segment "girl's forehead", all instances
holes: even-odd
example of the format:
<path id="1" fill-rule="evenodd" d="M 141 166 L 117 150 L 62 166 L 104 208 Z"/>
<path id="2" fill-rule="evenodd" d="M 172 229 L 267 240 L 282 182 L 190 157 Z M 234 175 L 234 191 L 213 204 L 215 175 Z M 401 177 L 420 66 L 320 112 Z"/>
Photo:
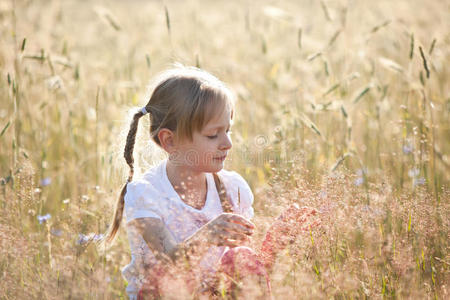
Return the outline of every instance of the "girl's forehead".
<path id="1" fill-rule="evenodd" d="M 219 114 L 212 118 L 205 124 L 204 129 L 207 130 L 211 130 L 220 128 L 224 127 L 225 129 L 233 124 L 233 120 L 231 118 L 232 112 L 230 108 L 226 108 Z"/>

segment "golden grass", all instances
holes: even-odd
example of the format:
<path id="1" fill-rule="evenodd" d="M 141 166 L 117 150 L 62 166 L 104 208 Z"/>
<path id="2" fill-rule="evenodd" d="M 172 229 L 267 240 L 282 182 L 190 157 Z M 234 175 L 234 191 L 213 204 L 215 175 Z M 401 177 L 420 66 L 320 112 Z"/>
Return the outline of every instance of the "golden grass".
<path id="1" fill-rule="evenodd" d="M 225 81 L 237 94 L 237 112 L 233 133 L 234 148 L 226 167 L 238 171 L 248 180 L 256 196 L 255 205 L 259 230 L 256 241 L 285 205 L 295 202 L 321 209 L 324 222 L 320 229 L 297 239 L 278 260 L 272 276 L 275 297 L 316 298 L 449 298 L 449 150 L 450 74 L 447 65 L 450 59 L 448 7 L 444 1 L 288 1 L 277 3 L 270 1 L 247 2 L 237 1 L 113 1 L 11 1 L 0 2 L 0 253 L 0 299 L 47 298 L 124 298 L 125 284 L 119 270 L 130 261 L 127 241 L 123 229 L 112 249 L 105 254 L 76 244 L 80 234 L 103 233 L 112 215 L 112 206 L 126 177 L 122 155 L 129 118 L 127 110 L 143 105 L 147 80 L 176 61 L 204 68 Z M 148 142 L 147 123 L 142 121 L 135 156 L 143 170 L 159 155 Z M 48 214 L 52 217 L 40 225 L 37 217 Z"/>

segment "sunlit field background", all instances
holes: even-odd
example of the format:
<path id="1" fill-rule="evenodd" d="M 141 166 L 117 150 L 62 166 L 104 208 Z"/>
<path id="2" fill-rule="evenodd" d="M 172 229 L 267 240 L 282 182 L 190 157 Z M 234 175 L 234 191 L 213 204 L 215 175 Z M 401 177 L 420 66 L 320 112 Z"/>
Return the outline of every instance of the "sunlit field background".
<path id="1" fill-rule="evenodd" d="M 236 94 L 236 111 L 233 129 L 233 151 L 225 166 L 242 174 L 254 191 L 257 232 L 254 242 L 256 246 L 273 219 L 290 203 L 318 208 L 323 225 L 295 239 L 278 259 L 271 277 L 275 299 L 328 298 L 429 298 L 446 299 L 450 297 L 449 213 L 450 131 L 450 6 L 448 1 L 391 0 L 367 1 L 336 0 L 262 1 L 19 1 L 1 0 L 0 10 L 0 299 L 114 299 L 127 297 L 120 269 L 130 261 L 126 232 L 122 228 L 112 248 L 105 252 L 86 241 L 98 239 L 109 224 L 118 194 L 127 174 L 122 153 L 131 113 L 146 102 L 146 87 L 152 77 L 175 62 L 202 67 L 222 79 Z M 142 118 L 134 157 L 143 171 L 161 156 L 149 141 L 147 118 Z"/>

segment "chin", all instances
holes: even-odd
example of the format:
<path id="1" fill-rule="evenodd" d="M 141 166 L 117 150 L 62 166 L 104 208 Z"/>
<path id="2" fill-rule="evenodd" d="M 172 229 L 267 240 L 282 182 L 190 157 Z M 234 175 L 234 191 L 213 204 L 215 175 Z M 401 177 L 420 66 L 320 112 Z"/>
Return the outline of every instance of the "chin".
<path id="1" fill-rule="evenodd" d="M 224 162 L 218 162 L 214 163 L 215 162 L 211 163 L 208 167 L 208 171 L 206 171 L 204 172 L 216 173 L 220 171 L 224 168 Z"/>

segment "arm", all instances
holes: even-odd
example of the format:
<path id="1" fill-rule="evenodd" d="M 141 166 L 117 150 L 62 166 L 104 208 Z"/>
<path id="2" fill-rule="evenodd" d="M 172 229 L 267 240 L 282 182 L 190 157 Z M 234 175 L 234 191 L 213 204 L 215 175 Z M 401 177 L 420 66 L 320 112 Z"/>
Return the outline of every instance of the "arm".
<path id="1" fill-rule="evenodd" d="M 200 241 L 204 239 L 201 233 L 195 234 L 181 243 L 177 243 L 174 236 L 172 234 L 161 220 L 157 218 L 146 217 L 132 220 L 129 224 L 137 229 L 157 259 L 161 261 L 170 262 L 174 262 L 181 257 L 185 256 L 189 252 L 193 255 L 192 251 L 186 251 L 192 248 L 199 250 Z"/>
<path id="2" fill-rule="evenodd" d="M 243 240 L 247 239 L 247 235 L 251 235 L 253 232 L 254 225 L 250 222 L 240 216 L 233 214 L 224 213 L 203 226 L 196 232 L 181 243 L 177 243 L 172 234 L 160 219 L 148 217 L 135 219 L 129 222 L 130 226 L 135 226 L 157 258 L 161 260 L 175 262 L 181 257 L 185 257 L 191 260 L 194 256 L 201 257 L 204 252 L 211 244 L 216 245 L 235 246 Z"/>

